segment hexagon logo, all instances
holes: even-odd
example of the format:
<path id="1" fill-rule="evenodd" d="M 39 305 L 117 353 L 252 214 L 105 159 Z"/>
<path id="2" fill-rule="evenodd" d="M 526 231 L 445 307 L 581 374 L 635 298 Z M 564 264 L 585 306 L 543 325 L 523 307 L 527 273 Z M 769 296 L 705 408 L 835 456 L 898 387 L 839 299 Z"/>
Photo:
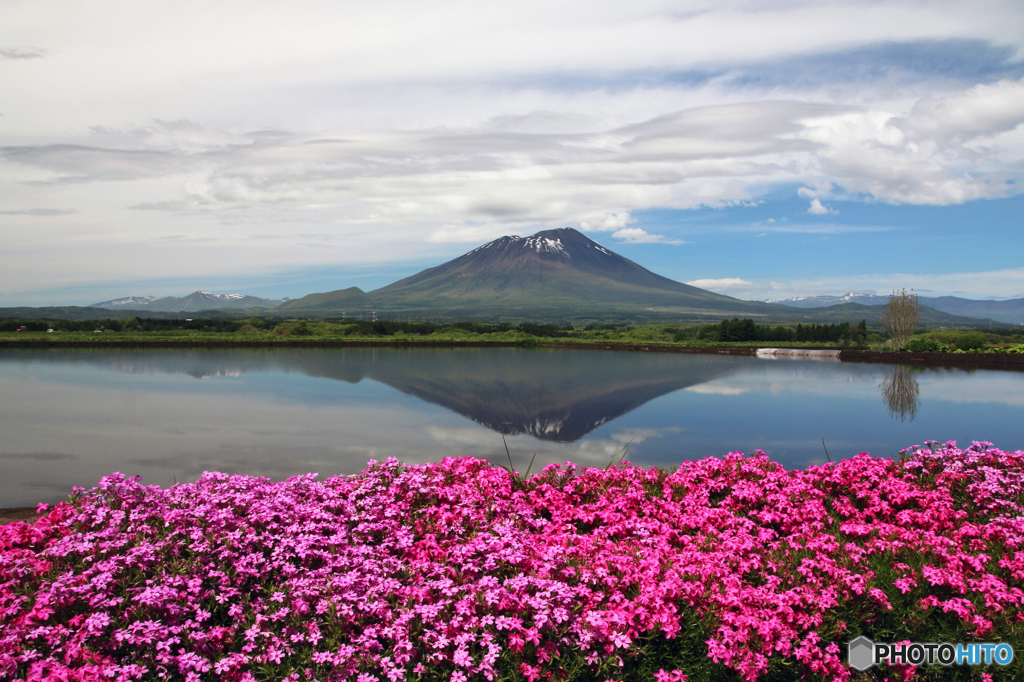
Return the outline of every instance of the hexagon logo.
<path id="1" fill-rule="evenodd" d="M 865 671 L 873 665 L 874 661 L 874 642 L 863 636 L 859 636 L 848 643 L 848 662 L 851 667 L 858 671 Z"/>

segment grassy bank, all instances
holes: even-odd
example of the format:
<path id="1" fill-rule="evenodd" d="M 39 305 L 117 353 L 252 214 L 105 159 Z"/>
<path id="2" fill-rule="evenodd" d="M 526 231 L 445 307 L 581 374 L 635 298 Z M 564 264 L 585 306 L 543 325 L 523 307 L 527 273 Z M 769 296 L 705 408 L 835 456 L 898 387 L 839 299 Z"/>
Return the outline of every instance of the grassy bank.
<path id="1" fill-rule="evenodd" d="M 594 680 L 866 680 L 881 679 L 972 680 L 983 671 L 999 681 L 1024 678 L 1024 452 L 1006 453 L 982 443 L 966 450 L 935 444 L 903 452 L 897 460 L 867 456 L 789 472 L 760 453 L 686 462 L 673 472 L 622 464 L 599 470 L 553 465 L 528 478 L 468 457 L 419 466 L 372 462 L 362 474 L 317 481 L 313 475 L 281 481 L 208 473 L 197 482 L 161 489 L 116 474 L 51 510 L 33 526 L 17 522 L 0 527 L 0 673 L 5 679 L 242 680 L 508 680 L 518 682 Z M 1008 642 L 1018 653 L 1009 667 L 888 667 L 857 674 L 845 664 L 846 643 L 862 633 L 877 642 Z"/>
<path id="2" fill-rule="evenodd" d="M 809 348 L 833 348 L 859 351 L 862 360 L 883 353 L 893 361 L 915 360 L 909 356 L 948 354 L 946 359 L 925 358 L 928 363 L 974 364 L 978 353 L 1023 354 L 1024 334 L 1014 329 L 981 332 L 943 330 L 916 335 L 904 348 L 895 348 L 865 324 L 760 325 L 750 320 L 726 320 L 716 324 L 668 325 L 607 325 L 578 328 L 568 325 L 522 323 L 517 325 L 463 322 L 452 324 L 388 321 L 319 321 L 255 318 L 236 320 L 219 318 L 188 320 L 142 320 L 131 318 L 122 320 L 54 322 L 36 321 L 21 325 L 19 321 L 0 322 L 0 348 L 35 347 L 47 348 L 88 347 L 333 347 L 373 345 L 392 346 L 535 346 L 692 352 L 742 352 L 760 347 Z"/>
<path id="3" fill-rule="evenodd" d="M 0 330 L 0 345 L 68 345 L 225 344 L 282 345 L 320 343 L 329 344 L 376 342 L 386 344 L 486 343 L 525 345 L 540 344 L 652 344 L 700 347 L 751 347 L 769 344 L 791 347 L 846 347 L 866 343 L 869 339 L 849 325 L 814 325 L 790 327 L 751 326 L 732 329 L 728 323 L 710 325 L 666 325 L 600 326 L 581 328 L 560 325 L 459 323 L 452 325 L 410 322 L 356 322 L 252 320 L 215 320 L 169 321 L 107 320 L 104 324 L 56 323 L 53 328 L 39 322 L 23 331 Z"/>

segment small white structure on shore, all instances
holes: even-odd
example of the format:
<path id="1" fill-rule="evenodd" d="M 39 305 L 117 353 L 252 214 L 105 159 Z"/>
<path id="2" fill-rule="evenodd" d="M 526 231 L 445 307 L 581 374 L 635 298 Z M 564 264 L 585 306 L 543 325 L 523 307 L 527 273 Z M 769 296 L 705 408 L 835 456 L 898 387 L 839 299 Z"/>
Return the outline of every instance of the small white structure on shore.
<path id="1" fill-rule="evenodd" d="M 759 348 L 756 352 L 757 357 L 772 359 L 777 359 L 781 357 L 833 360 L 838 361 L 841 351 L 837 349 L 817 349 L 795 348 Z"/>

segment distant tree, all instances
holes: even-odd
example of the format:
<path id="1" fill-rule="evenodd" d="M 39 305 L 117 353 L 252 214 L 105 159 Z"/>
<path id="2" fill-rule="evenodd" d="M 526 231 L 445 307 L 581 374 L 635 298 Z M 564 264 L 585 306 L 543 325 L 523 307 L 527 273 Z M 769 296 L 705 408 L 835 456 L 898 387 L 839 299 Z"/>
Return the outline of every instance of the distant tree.
<path id="1" fill-rule="evenodd" d="M 920 307 L 918 297 L 912 292 L 908 293 L 904 288 L 898 292 L 894 291 L 883 311 L 881 319 L 881 326 L 890 336 L 893 344 L 897 347 L 903 346 L 915 332 L 920 321 Z"/>
<path id="2" fill-rule="evenodd" d="M 868 335 L 868 330 L 866 320 L 862 320 L 853 331 L 852 341 L 859 343 L 865 343 Z"/>

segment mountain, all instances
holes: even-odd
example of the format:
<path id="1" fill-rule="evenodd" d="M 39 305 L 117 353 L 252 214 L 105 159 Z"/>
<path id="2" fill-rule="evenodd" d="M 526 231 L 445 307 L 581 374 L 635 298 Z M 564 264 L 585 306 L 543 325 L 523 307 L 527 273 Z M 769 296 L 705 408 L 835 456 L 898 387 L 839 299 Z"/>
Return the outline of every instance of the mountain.
<path id="1" fill-rule="evenodd" d="M 421 315 L 435 318 L 572 319 L 588 317 L 671 319 L 718 319 L 735 316 L 761 318 L 787 309 L 766 303 L 743 301 L 664 278 L 609 250 L 572 228 L 545 230 L 527 238 L 506 235 L 455 259 L 369 293 L 353 288 L 320 294 L 314 294 L 282 304 L 277 310 L 286 314 L 334 315 L 343 310 L 351 314 L 373 310 L 390 317 Z"/>
<path id="2" fill-rule="evenodd" d="M 934 297 L 918 296 L 921 305 L 952 315 L 973 318 L 988 318 L 992 320 L 1017 324 L 1024 324 L 1024 298 L 1000 301 L 966 299 L 952 296 Z M 889 297 L 866 294 L 849 293 L 842 296 L 828 296 L 798 297 L 787 299 L 772 299 L 765 302 L 800 308 L 818 308 L 847 303 L 854 303 L 871 306 L 888 304 Z"/>
<path id="3" fill-rule="evenodd" d="M 184 297 L 170 297 L 158 298 L 151 296 L 131 296 L 93 304 L 89 307 L 117 310 L 139 310 L 163 312 L 194 312 L 202 310 L 245 308 L 275 308 L 288 299 L 278 300 L 270 300 L 242 294 L 215 294 L 203 291 L 197 291 Z"/>

